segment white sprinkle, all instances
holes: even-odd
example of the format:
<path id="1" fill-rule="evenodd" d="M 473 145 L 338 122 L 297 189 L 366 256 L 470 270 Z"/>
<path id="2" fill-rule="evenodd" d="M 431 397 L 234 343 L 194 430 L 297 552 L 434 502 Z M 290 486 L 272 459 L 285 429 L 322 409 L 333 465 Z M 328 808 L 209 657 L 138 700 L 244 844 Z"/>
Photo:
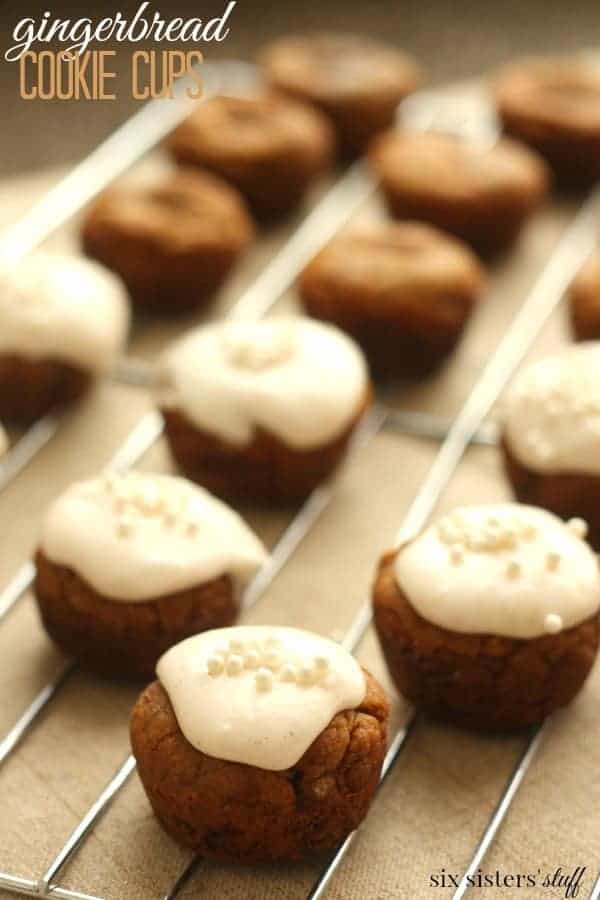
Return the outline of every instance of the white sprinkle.
<path id="1" fill-rule="evenodd" d="M 281 680 L 288 682 L 295 682 L 297 675 L 296 668 L 292 663 L 287 663 L 282 667 L 281 674 Z"/>
<path id="2" fill-rule="evenodd" d="M 512 579 L 515 579 L 519 577 L 521 573 L 521 567 L 519 563 L 513 560 L 509 562 L 506 571 L 507 576 Z"/>
<path id="3" fill-rule="evenodd" d="M 253 649 L 249 649 L 245 654 L 244 659 L 245 667 L 249 669 L 257 669 L 260 664 L 260 657 L 258 652 Z"/>
<path id="4" fill-rule="evenodd" d="M 545 631 L 549 634 L 556 634 L 563 630 L 563 621 L 560 615 L 550 613 L 546 616 L 544 622 L 544 627 Z"/>
<path id="5" fill-rule="evenodd" d="M 275 670 L 279 668 L 281 664 L 281 658 L 279 654 L 274 650 L 270 650 L 265 652 L 263 656 L 263 664 L 271 669 Z"/>
<path id="6" fill-rule="evenodd" d="M 124 516 L 119 519 L 117 528 L 119 536 L 124 537 L 130 536 L 133 532 L 133 519 L 129 516 Z"/>
<path id="7" fill-rule="evenodd" d="M 227 674 L 233 676 L 237 675 L 241 673 L 244 667 L 244 660 L 242 656 L 236 654 L 229 657 L 226 668 Z"/>
<path id="8" fill-rule="evenodd" d="M 223 658 L 219 655 L 215 654 L 210 656 L 207 660 L 207 666 L 208 674 L 212 677 L 220 675 L 223 671 L 224 667 L 224 663 Z"/>
<path id="9" fill-rule="evenodd" d="M 263 692 L 270 691 L 273 684 L 273 676 L 271 670 L 264 668 L 260 668 L 256 674 L 255 678 L 257 689 Z"/>
<path id="10" fill-rule="evenodd" d="M 459 565 L 463 562 L 464 558 L 464 554 L 461 550 L 457 548 L 453 548 L 450 553 L 450 558 L 453 565 Z"/>
<path id="11" fill-rule="evenodd" d="M 314 672 L 312 666 L 304 664 L 300 666 L 298 673 L 298 681 L 302 684 L 307 686 L 313 683 L 314 677 Z"/>
<path id="12" fill-rule="evenodd" d="M 588 524 L 583 518 L 573 518 L 567 522 L 567 527 L 574 536 L 581 539 L 586 539 L 588 532 Z"/>

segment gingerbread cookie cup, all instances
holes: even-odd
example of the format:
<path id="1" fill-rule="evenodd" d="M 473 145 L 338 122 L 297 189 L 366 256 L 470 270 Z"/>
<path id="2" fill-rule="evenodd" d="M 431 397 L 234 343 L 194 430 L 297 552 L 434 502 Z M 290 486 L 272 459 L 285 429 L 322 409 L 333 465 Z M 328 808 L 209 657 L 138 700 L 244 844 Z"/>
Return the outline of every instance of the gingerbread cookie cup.
<path id="1" fill-rule="evenodd" d="M 597 558 L 581 539 L 578 522 L 571 529 L 549 513 L 531 507 L 505 504 L 459 509 L 405 545 L 383 556 L 376 576 L 373 593 L 375 625 L 390 673 L 400 693 L 427 714 L 470 729 L 499 732 L 521 730 L 539 723 L 555 710 L 569 703 L 580 690 L 595 661 L 599 639 L 600 577 Z"/>
<path id="2" fill-rule="evenodd" d="M 178 163 L 203 167 L 221 176 L 236 187 L 245 198 L 253 214 L 260 220 L 276 219 L 293 210 L 302 198 L 311 181 L 328 167 L 333 154 L 333 140 L 329 123 L 318 111 L 289 99 L 266 95 L 242 98 L 218 97 L 210 100 L 178 127 L 168 141 L 168 147 Z"/>
<path id="3" fill-rule="evenodd" d="M 392 125 L 397 107 L 401 100 L 418 87 L 422 79 L 422 73 L 413 59 L 391 47 L 371 39 L 355 35 L 324 33 L 280 37 L 266 46 L 258 56 L 268 82 L 274 89 L 312 104 L 328 116 L 336 132 L 340 152 L 343 157 L 352 158 L 363 153 L 372 136 Z"/>
<path id="4" fill-rule="evenodd" d="M 600 342 L 589 342 L 572 347 L 529 366 L 518 375 L 508 392 L 503 405 L 504 413 L 502 447 L 506 473 L 516 497 L 523 502 L 532 503 L 550 510 L 564 519 L 580 517 L 588 523 L 590 544 L 600 550 Z"/>
<path id="5" fill-rule="evenodd" d="M 135 308 L 140 312 L 169 316 L 194 312 L 204 307 L 210 300 L 253 237 L 253 227 L 242 199 L 236 190 L 215 175 L 192 170 L 182 169 L 151 184 L 125 184 L 108 189 L 90 207 L 82 229 L 83 248 L 88 255 L 101 261 L 123 278 Z"/>
<path id="6" fill-rule="evenodd" d="M 498 73 L 492 87 L 499 114 L 506 131 L 527 143 L 541 153 L 551 165 L 559 182 L 568 187 L 583 187 L 593 184 L 600 176 L 600 74 L 597 65 L 580 58 L 560 59 L 526 59 L 507 66 Z"/>
<path id="7" fill-rule="evenodd" d="M 311 315 L 335 324 L 351 335 L 362 347 L 375 374 L 387 377 L 419 376 L 433 372 L 454 349 L 482 292 L 485 280 L 482 268 L 471 251 L 460 242 L 428 226 L 406 222 L 347 232 L 336 238 L 316 256 L 304 271 L 298 284 L 304 309 Z"/>
<path id="8" fill-rule="evenodd" d="M 259 323 L 228 323 L 208 326 L 191 333 L 173 347 L 164 360 L 165 380 L 169 386 L 161 400 L 166 436 L 174 459 L 187 476 L 217 494 L 246 503 L 288 504 L 305 498 L 318 484 L 331 475 L 343 457 L 351 437 L 369 404 L 371 392 L 365 361 L 357 347 L 340 331 L 305 318 L 273 318 Z"/>
<path id="9" fill-rule="evenodd" d="M 385 750 L 388 704 L 381 686 L 340 646 L 310 633 L 288 628 L 246 627 L 209 632 L 174 647 L 160 660 L 157 680 L 140 697 L 131 715 L 131 739 L 140 777 L 157 818 L 172 838 L 207 858 L 245 864 L 299 859 L 334 847 L 359 825 L 365 816 L 377 786 Z"/>
<path id="10" fill-rule="evenodd" d="M 600 253 L 594 253 L 585 264 L 570 286 L 568 297 L 569 312 L 572 330 L 577 341 L 600 341 Z"/>
<path id="11" fill-rule="evenodd" d="M 21 262 L 0 269 L 0 417 L 27 425 L 51 411 L 71 406 L 84 396 L 97 377 L 109 371 L 124 348 L 128 332 L 129 314 L 125 288 L 115 276 L 96 263 L 61 254 L 35 252 Z"/>
<path id="12" fill-rule="evenodd" d="M 238 614 L 240 585 L 255 572 L 266 558 L 262 546 L 235 513 L 205 492 L 178 478 L 131 473 L 127 476 L 112 476 L 73 485 L 50 507 L 36 559 L 35 592 L 41 619 L 50 637 L 67 654 L 77 659 L 82 666 L 104 676 L 149 680 L 159 657 L 172 645 L 195 633 L 234 622 Z"/>
<path id="13" fill-rule="evenodd" d="M 483 255 L 494 254 L 506 248 L 514 241 L 527 217 L 537 208 L 548 191 L 549 181 L 547 168 L 542 160 L 527 148 L 507 139 L 500 140 L 493 145 L 475 143 L 452 135 L 430 132 L 397 131 L 384 134 L 374 142 L 369 154 L 372 167 L 379 180 L 391 214 L 397 218 L 414 219 L 428 222 L 463 239 Z"/>

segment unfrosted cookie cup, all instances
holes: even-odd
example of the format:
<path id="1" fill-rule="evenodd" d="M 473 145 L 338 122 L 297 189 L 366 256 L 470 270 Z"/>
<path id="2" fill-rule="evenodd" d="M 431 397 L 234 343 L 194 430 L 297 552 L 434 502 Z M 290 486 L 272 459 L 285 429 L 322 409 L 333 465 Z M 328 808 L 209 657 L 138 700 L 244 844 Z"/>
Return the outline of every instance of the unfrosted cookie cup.
<path id="1" fill-rule="evenodd" d="M 483 269 L 470 249 L 455 239 L 429 226 L 412 221 L 353 230 L 343 233 L 322 250 L 305 269 L 299 280 L 299 290 L 305 311 L 316 318 L 332 323 L 352 336 L 362 348 L 374 373 L 383 377 L 410 377 L 427 375 L 439 367 L 455 348 L 483 291 L 485 280 Z"/>
<path id="2" fill-rule="evenodd" d="M 332 158 L 333 140 L 329 123 L 318 111 L 290 99 L 266 94 L 244 97 L 217 97 L 208 101 L 174 131 L 166 144 L 178 164 L 201 167 L 218 175 L 236 187 L 244 197 L 252 213 L 261 221 L 277 219 L 289 213 L 299 204 L 312 181 L 326 170 Z"/>
<path id="3" fill-rule="evenodd" d="M 239 192 L 212 173 L 183 168 L 149 183 L 125 183 L 109 188 L 89 208 L 82 227 L 83 251 L 120 275 L 126 285 L 136 312 L 173 316 L 199 311 L 208 304 L 252 239 L 254 228 Z"/>
<path id="4" fill-rule="evenodd" d="M 399 102 L 418 87 L 422 80 L 422 71 L 411 57 L 385 44 L 363 36 L 339 33 L 318 32 L 311 34 L 279 37 L 263 48 L 259 55 L 268 83 L 276 90 L 311 104 L 328 116 L 336 132 L 340 154 L 346 158 L 353 158 L 363 153 L 373 136 L 392 125 Z"/>
<path id="5" fill-rule="evenodd" d="M 379 137 L 370 149 L 369 158 L 374 171 L 378 178 L 390 212 L 395 218 L 425 221 L 464 240 L 483 256 L 493 255 L 505 249 L 513 243 L 526 220 L 539 205 L 547 193 L 549 185 L 548 169 L 542 159 L 526 147 L 508 139 L 501 139 L 492 145 L 436 132 L 393 131 Z"/>

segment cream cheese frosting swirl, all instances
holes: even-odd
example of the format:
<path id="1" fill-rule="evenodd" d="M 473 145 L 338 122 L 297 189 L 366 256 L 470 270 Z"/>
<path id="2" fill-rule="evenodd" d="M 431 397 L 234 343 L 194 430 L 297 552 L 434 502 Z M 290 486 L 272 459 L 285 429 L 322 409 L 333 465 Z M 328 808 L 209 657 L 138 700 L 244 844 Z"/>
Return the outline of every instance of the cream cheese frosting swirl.
<path id="1" fill-rule="evenodd" d="M 534 507 L 505 502 L 501 504 L 457 508 L 399 549 L 395 562 L 395 580 L 412 606 L 424 619 L 449 630 L 469 634 L 493 634 L 511 638 L 528 639 L 556 633 L 575 626 L 598 613 L 600 606 L 600 575 L 598 559 L 584 539 L 586 528 L 584 521 L 576 519 L 566 524 L 553 514 Z"/>
<path id="2" fill-rule="evenodd" d="M 168 402 L 181 408 L 195 425 L 233 444 L 243 446 L 251 442 L 255 428 L 262 428 L 294 448 L 309 449 L 336 439 L 357 413 L 367 391 L 368 375 L 363 355 L 351 339 L 334 327 L 302 317 L 283 317 L 254 322 L 239 321 L 209 325 L 193 331 L 176 344 L 165 356 L 166 380 L 172 392 Z"/>
<path id="3" fill-rule="evenodd" d="M 129 307 L 125 288 L 118 278 L 98 263 L 82 258 L 40 251 L 27 256 L 16 264 L 1 263 L 0 268 L 0 354 L 15 354 L 36 359 L 53 359 L 70 363 L 85 370 L 100 373 L 107 371 L 124 348 L 129 325 Z"/>
<path id="4" fill-rule="evenodd" d="M 519 374 L 508 391 L 504 405 L 505 438 L 512 453 L 521 464 L 534 471 L 548 473 L 582 473 L 600 475 L 600 342 L 588 342 L 568 349 L 530 365 Z"/>
<path id="5" fill-rule="evenodd" d="M 285 770 L 296 764 L 337 713 L 357 707 L 363 700 L 366 692 L 365 676 L 355 658 L 338 643 L 304 630 L 283 627 L 239 626 L 205 632 L 189 638 L 167 651 L 159 661 L 156 674 L 167 692 L 183 735 L 195 748 L 212 757 L 275 771 Z"/>
<path id="6" fill-rule="evenodd" d="M 161 596 L 191 588 L 226 574 L 244 582 L 259 569 L 267 558 L 263 545 L 235 512 L 200 487 L 178 477 L 131 472 L 122 476 L 111 475 L 72 484 L 50 507 L 42 531 L 41 550 L 53 563 L 71 568 L 103 596 L 118 602 L 145 602 Z"/>

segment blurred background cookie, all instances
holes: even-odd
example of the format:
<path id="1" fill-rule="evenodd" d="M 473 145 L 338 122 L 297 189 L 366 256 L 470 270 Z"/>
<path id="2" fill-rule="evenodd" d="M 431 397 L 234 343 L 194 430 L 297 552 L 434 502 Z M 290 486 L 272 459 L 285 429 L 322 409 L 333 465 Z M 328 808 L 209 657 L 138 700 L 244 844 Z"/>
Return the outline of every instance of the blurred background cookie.
<path id="1" fill-rule="evenodd" d="M 513 141 L 502 139 L 494 143 L 478 143 L 448 134 L 433 132 L 399 131 L 385 134 L 375 141 L 370 153 L 371 166 L 379 179 L 390 213 L 399 218 L 410 218 L 429 222 L 465 240 L 479 252 L 485 255 L 503 250 L 515 240 L 524 222 L 542 201 L 548 190 L 549 182 L 547 167 L 537 154 Z"/>
<path id="2" fill-rule="evenodd" d="M 483 269 L 470 249 L 459 241 L 429 226 L 411 221 L 350 230 L 333 239 L 305 269 L 299 281 L 299 290 L 305 310 L 312 315 L 335 324 L 350 334 L 363 349 L 375 374 L 390 377 L 425 375 L 436 369 L 453 350 L 483 290 L 485 280 Z"/>
<path id="3" fill-rule="evenodd" d="M 245 198 L 253 214 L 261 220 L 275 219 L 289 212 L 299 203 L 311 181 L 328 167 L 333 154 L 333 137 L 328 121 L 318 111 L 290 99 L 262 95 L 247 97 L 218 97 L 207 101 L 174 132 L 168 141 L 168 147 L 178 163 L 200 166 L 223 177 L 237 188 Z"/>
<path id="4" fill-rule="evenodd" d="M 529 144 L 543 155 L 551 165 L 559 182 L 568 186 L 588 186 L 600 178 L 600 71 L 596 63 L 575 56 L 567 58 L 538 58 L 526 59 L 506 65 L 495 77 L 492 88 L 500 117 L 507 132 Z"/>
<path id="5" fill-rule="evenodd" d="M 125 288 L 119 278 L 95 262 L 60 254 L 39 251 L 12 265 L 3 264 L 0 268 L 0 418 L 28 424 L 51 410 L 71 405 L 82 397 L 97 376 L 109 372 L 125 347 L 129 323 L 129 308 Z"/>
<path id="6" fill-rule="evenodd" d="M 422 79 L 421 70 L 411 57 L 393 47 L 367 37 L 341 33 L 317 32 L 310 34 L 279 37 L 263 48 L 259 56 L 268 83 L 277 90 L 313 104 L 328 116 L 336 132 L 340 153 L 345 157 L 353 157 L 363 153 L 372 136 L 392 125 L 398 103 L 418 86 Z"/>
<path id="7" fill-rule="evenodd" d="M 253 237 L 254 229 L 241 197 L 235 189 L 213 174 L 183 168 L 150 183 L 124 183 L 110 188 L 91 204 L 83 224 L 82 241 L 84 251 L 118 273 L 124 280 L 136 311 L 167 316 L 196 311 L 208 303 Z"/>

